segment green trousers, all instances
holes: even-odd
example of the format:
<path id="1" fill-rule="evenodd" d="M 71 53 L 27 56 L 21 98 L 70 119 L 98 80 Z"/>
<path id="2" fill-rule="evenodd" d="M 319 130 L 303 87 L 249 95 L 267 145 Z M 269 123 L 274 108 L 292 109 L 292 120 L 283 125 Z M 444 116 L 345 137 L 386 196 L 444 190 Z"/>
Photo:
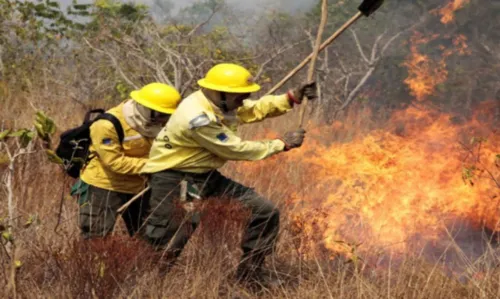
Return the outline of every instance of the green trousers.
<path id="1" fill-rule="evenodd" d="M 135 195 L 112 191 L 99 188 L 92 185 L 87 185 L 87 189 L 83 186 L 84 194 L 76 194 L 85 197 L 84 201 L 79 199 L 79 226 L 83 237 L 87 239 L 106 236 L 112 232 L 118 215 L 117 210 Z M 145 194 L 142 199 L 136 200 L 128 209 L 123 212 L 122 216 L 125 222 L 129 235 L 133 237 L 143 226 L 149 200 L 149 194 Z"/>
<path id="2" fill-rule="evenodd" d="M 279 211 L 273 203 L 258 195 L 255 191 L 221 175 L 218 171 L 213 171 L 208 174 L 198 175 L 168 170 L 163 172 L 152 174 L 149 183 L 152 189 L 149 214 L 146 224 L 145 238 L 158 249 L 164 249 L 168 244 L 169 254 L 175 256 L 179 255 L 198 225 L 199 215 L 195 214 L 187 218 L 182 208 L 176 202 L 180 196 L 181 189 L 180 182 L 185 179 L 190 184 L 197 185 L 201 198 L 208 198 L 227 197 L 236 199 L 251 210 L 251 215 L 242 242 L 244 257 L 268 255 L 273 252 L 279 229 Z"/>

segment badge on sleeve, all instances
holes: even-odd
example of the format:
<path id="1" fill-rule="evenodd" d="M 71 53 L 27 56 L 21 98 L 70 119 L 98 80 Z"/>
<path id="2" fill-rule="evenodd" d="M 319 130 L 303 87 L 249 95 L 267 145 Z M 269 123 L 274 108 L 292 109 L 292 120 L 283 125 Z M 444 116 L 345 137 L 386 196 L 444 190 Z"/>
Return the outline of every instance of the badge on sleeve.
<path id="1" fill-rule="evenodd" d="M 206 126 L 210 124 L 210 120 L 208 116 L 204 113 L 196 117 L 189 122 L 189 129 L 195 129 L 201 127 Z"/>
<path id="2" fill-rule="evenodd" d="M 110 145 L 112 143 L 112 139 L 110 138 L 106 138 L 102 139 L 102 144 L 106 145 Z"/>
<path id="3" fill-rule="evenodd" d="M 218 134 L 216 137 L 219 141 L 224 142 L 226 142 L 229 138 L 226 134 L 222 132 L 223 133 Z"/>

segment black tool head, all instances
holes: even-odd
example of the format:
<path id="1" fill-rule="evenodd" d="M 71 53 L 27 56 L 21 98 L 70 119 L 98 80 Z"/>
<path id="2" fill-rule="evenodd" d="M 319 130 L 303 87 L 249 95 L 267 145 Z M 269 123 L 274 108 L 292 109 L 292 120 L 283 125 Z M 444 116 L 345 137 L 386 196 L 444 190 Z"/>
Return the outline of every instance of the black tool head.
<path id="1" fill-rule="evenodd" d="M 384 0 L 364 0 L 358 8 L 365 16 L 369 16 L 370 15 L 374 12 L 383 4 Z"/>

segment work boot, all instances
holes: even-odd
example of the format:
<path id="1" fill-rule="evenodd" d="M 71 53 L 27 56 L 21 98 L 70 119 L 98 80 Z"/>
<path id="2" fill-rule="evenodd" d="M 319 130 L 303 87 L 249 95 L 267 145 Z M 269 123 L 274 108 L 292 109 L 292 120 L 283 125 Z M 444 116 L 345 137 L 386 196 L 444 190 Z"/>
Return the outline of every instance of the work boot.
<path id="1" fill-rule="evenodd" d="M 263 262 L 257 263 L 248 260 L 240 263 L 237 269 L 236 274 L 236 279 L 238 283 L 248 286 L 253 289 L 256 288 L 258 289 L 263 288 L 272 288 L 279 287 L 282 283 L 275 272 L 268 269 L 263 266 Z"/>

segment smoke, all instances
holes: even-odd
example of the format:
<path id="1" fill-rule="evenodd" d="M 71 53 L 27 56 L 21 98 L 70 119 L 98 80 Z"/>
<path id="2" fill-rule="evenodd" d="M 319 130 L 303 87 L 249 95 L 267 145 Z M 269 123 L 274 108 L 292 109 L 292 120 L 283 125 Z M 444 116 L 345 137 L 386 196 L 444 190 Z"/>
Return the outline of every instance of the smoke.
<path id="1" fill-rule="evenodd" d="M 293 15 L 301 14 L 312 9 L 319 0 L 304 1 L 296 0 L 254 0 L 250 1 L 240 0 L 224 0 L 222 8 L 216 15 L 212 17 L 210 22 L 204 27 L 209 28 L 214 25 L 231 23 L 231 31 L 235 34 L 246 36 L 245 40 L 250 41 L 254 40 L 248 31 L 257 26 L 261 26 L 269 22 L 268 14 L 275 12 L 283 13 Z M 162 23 L 171 21 L 183 23 L 194 24 L 205 21 L 210 14 L 210 9 L 200 13 L 199 7 L 192 9 L 196 3 L 203 4 L 208 3 L 210 8 L 210 3 L 218 0 L 132 0 L 136 3 L 146 4 L 150 9 L 152 16 L 157 22 Z M 190 11 L 185 13 L 186 9 Z"/>
<path id="2" fill-rule="evenodd" d="M 279 10 L 284 12 L 291 13 L 301 10 L 308 9 L 315 5 L 317 1 L 286 0 L 254 0 L 250 1 L 244 0 L 225 0 L 226 4 L 231 7 L 240 10 L 244 10 L 250 13 L 255 13 L 264 12 L 268 10 Z M 169 2 L 173 5 L 174 10 L 176 11 L 189 6 L 197 2 L 203 2 L 199 0 L 156 0 L 156 2 L 164 3 Z M 140 2 L 147 4 L 153 4 L 155 0 L 137 0 Z"/>
<path id="3" fill-rule="evenodd" d="M 313 0 L 309 1 L 295 0 L 253 0 L 249 1 L 245 0 L 225 0 L 225 3 L 230 7 L 239 10 L 246 11 L 249 13 L 260 13 L 271 10 L 277 10 L 288 13 L 291 13 L 312 8 L 318 1 Z M 151 8 L 155 7 L 159 8 L 170 9 L 175 13 L 179 12 L 182 9 L 188 7 L 197 2 L 204 2 L 207 0 L 118 0 L 125 3 L 130 2 L 148 5 Z M 61 7 L 65 9 L 72 4 L 73 0 L 59 0 Z M 90 3 L 90 0 L 78 0 L 77 3 Z M 153 13 L 161 13 L 153 9 L 152 10 Z"/>

